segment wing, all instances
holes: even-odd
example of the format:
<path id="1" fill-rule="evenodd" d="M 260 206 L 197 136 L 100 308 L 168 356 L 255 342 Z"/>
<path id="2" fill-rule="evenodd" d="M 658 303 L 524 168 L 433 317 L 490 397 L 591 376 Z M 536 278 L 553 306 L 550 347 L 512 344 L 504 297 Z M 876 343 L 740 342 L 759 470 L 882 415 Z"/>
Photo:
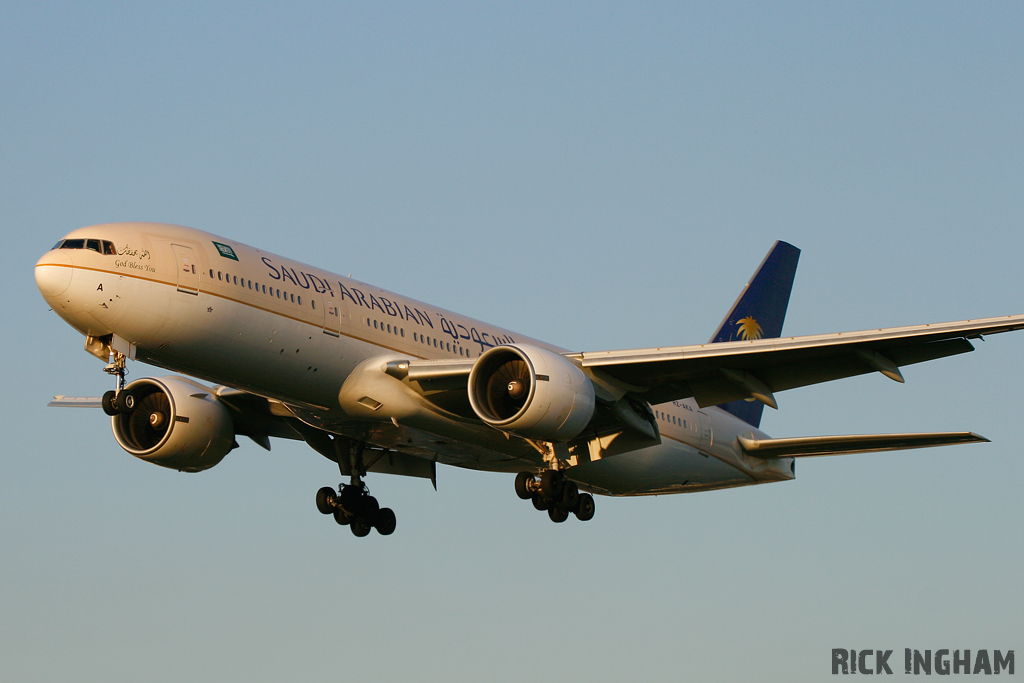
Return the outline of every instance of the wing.
<path id="1" fill-rule="evenodd" d="M 692 397 L 703 407 L 744 399 L 755 399 L 776 408 L 775 392 L 878 371 L 896 381 L 903 381 L 899 367 L 972 351 L 971 339 L 1024 328 L 1024 315 L 955 322 L 809 336 L 741 341 L 662 348 L 574 353 L 566 355 L 577 361 L 598 380 L 610 382 L 655 404 Z"/>
<path id="2" fill-rule="evenodd" d="M 206 387 L 206 390 L 229 412 L 235 436 L 246 436 L 266 450 L 271 450 L 271 437 L 304 441 L 314 450 L 329 459 L 338 463 L 342 473 L 347 476 L 351 473 L 351 466 L 347 459 L 339 457 L 339 449 L 348 448 L 343 433 L 319 428 L 305 422 L 303 416 L 305 412 L 301 407 L 288 405 L 279 401 L 225 386 Z M 395 450 L 371 447 L 367 449 L 365 468 L 369 471 L 416 477 L 427 478 L 436 483 L 436 462 Z M 78 397 L 56 396 L 47 406 L 102 408 L 102 399 L 97 397 Z"/>
<path id="3" fill-rule="evenodd" d="M 898 450 L 970 443 L 989 442 L 986 438 L 971 432 L 939 432 L 933 433 L 851 435 L 805 437 L 766 439 L 752 439 L 740 436 L 738 441 L 746 454 L 765 459 L 773 459 L 789 457 L 814 457 Z"/>
<path id="4" fill-rule="evenodd" d="M 247 436 L 266 450 L 270 450 L 270 437 L 298 440 L 303 438 L 295 427 L 297 421 L 290 410 L 279 402 L 225 386 L 216 386 L 208 389 L 228 410 L 232 419 L 236 435 Z M 59 407 L 102 408 L 102 399 L 98 397 L 74 397 L 58 395 L 46 406 Z"/>
<path id="5" fill-rule="evenodd" d="M 102 408 L 102 401 L 101 397 L 71 397 L 63 395 L 56 395 L 47 405 L 47 407 L 73 407 L 98 408 Z"/>

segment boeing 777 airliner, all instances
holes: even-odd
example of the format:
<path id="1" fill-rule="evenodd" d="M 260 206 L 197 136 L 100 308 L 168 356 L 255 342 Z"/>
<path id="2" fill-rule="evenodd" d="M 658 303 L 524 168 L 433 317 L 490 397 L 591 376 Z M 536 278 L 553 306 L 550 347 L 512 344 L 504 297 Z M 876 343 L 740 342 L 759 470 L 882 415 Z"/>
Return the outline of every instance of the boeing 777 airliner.
<path id="1" fill-rule="evenodd" d="M 779 391 L 874 372 L 902 383 L 901 366 L 972 351 L 971 338 L 1024 328 L 1024 315 L 858 332 L 782 338 L 781 333 L 800 250 L 782 241 L 773 246 L 708 344 L 614 351 L 572 351 L 199 230 L 159 223 L 117 223 L 82 228 L 69 233 L 38 261 L 34 270 L 38 288 L 53 310 L 85 337 L 85 350 L 104 361 L 116 387 L 97 399 L 57 397 L 50 405 L 101 407 L 111 418 L 114 437 L 125 451 L 143 460 L 180 471 L 197 472 L 217 465 L 244 435 L 268 450 L 271 437 L 300 439 L 338 465 L 348 483 L 318 490 L 315 505 L 358 536 L 393 533 L 397 517 L 370 495 L 363 479 L 371 472 L 435 479 L 437 464 L 515 474 L 515 493 L 556 522 L 594 517 L 594 495 L 640 495 L 690 492 L 794 479 L 794 458 L 986 441 L 972 432 L 823 436 L 773 439 L 758 429 L 764 405 L 776 408 Z M 187 376 L 148 377 L 124 382 L 129 358 Z"/>

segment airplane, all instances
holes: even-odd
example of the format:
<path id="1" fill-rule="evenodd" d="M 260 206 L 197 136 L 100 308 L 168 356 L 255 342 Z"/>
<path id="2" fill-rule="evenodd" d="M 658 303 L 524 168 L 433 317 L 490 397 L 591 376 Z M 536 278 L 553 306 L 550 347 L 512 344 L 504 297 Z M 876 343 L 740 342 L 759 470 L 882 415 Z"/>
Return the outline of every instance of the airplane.
<path id="1" fill-rule="evenodd" d="M 988 441 L 971 431 L 771 438 L 759 428 L 764 407 L 778 408 L 777 392 L 873 372 L 903 383 L 900 367 L 972 351 L 971 339 L 1024 328 L 1024 315 L 798 337 L 781 337 L 800 251 L 786 242 L 776 241 L 707 344 L 592 352 L 569 350 L 222 237 L 191 228 L 161 223 L 132 222 L 97 225 L 71 231 L 36 262 L 35 281 L 48 306 L 85 338 L 85 350 L 103 361 L 116 386 L 98 398 L 55 397 L 52 406 L 100 407 L 110 417 L 115 440 L 128 453 L 147 462 L 189 473 L 215 467 L 245 436 L 269 451 L 272 437 L 299 440 L 335 463 L 348 482 L 316 491 L 316 508 L 359 537 L 396 531 L 394 510 L 380 505 L 363 480 L 372 472 L 429 479 L 436 489 L 437 464 L 515 475 L 514 492 L 557 523 L 594 517 L 594 495 L 635 496 L 690 492 L 793 480 L 797 458 L 893 450 Z M 125 381 L 129 359 L 181 374 Z"/>

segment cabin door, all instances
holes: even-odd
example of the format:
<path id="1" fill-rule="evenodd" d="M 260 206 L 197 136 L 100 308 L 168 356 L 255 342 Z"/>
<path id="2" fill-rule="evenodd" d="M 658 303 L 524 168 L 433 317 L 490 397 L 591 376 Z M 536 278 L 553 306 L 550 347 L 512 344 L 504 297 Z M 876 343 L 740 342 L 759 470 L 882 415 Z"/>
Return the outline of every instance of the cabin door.
<path id="1" fill-rule="evenodd" d="M 193 250 L 189 247 L 172 243 L 172 248 L 175 255 L 177 267 L 177 290 L 184 293 L 198 295 L 199 273 L 198 265 Z"/>
<path id="2" fill-rule="evenodd" d="M 342 323 L 342 315 L 340 305 L 340 300 L 329 288 L 322 293 L 322 299 L 324 310 L 324 323 L 323 332 L 332 336 L 339 337 Z"/>
<path id="3" fill-rule="evenodd" d="M 708 415 L 705 412 L 701 411 L 698 413 L 699 417 L 701 430 L 701 447 L 710 449 L 713 445 L 713 431 L 711 422 Z"/>

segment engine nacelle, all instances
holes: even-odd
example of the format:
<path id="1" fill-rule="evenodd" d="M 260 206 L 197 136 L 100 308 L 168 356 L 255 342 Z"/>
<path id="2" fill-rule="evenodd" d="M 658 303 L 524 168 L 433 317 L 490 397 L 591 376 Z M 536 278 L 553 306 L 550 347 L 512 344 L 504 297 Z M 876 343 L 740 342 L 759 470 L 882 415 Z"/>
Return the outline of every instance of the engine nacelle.
<path id="1" fill-rule="evenodd" d="M 494 347 L 482 354 L 474 365 L 469 378 L 469 400 L 476 415 L 489 426 L 526 438 L 555 442 L 567 441 L 580 434 L 593 417 L 595 406 L 595 392 L 591 381 L 575 364 L 557 353 L 526 345 Z"/>
<path id="2" fill-rule="evenodd" d="M 234 446 L 234 425 L 228 410 L 207 387 L 180 377 L 140 378 L 126 386 L 135 398 L 135 410 L 112 417 L 112 426 L 115 437 L 120 446 L 133 456 L 161 466 L 182 471 L 195 472 L 208 469 L 219 463 Z"/>

